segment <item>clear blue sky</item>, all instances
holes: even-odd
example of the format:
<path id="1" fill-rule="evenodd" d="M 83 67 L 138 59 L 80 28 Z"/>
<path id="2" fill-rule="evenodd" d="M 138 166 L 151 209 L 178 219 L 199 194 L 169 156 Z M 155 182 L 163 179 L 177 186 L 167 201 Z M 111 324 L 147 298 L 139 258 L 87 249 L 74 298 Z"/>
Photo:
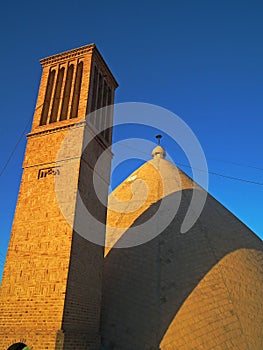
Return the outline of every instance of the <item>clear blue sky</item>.
<path id="1" fill-rule="evenodd" d="M 210 171 L 263 183 L 262 145 L 263 141 L 263 21 L 263 3 L 259 1 L 154 1 L 139 0 L 127 1 L 48 1 L 42 2 L 30 1 L 2 2 L 0 23 L 2 36 L 1 41 L 1 68 L 0 170 L 4 165 L 34 109 L 41 71 L 40 58 L 93 42 L 97 45 L 120 84 L 116 94 L 116 102 L 127 102 L 134 101 L 151 103 L 167 108 L 181 117 L 192 129 L 198 138 L 206 154 Z M 209 191 L 259 235 L 263 238 L 262 208 L 263 186 L 234 181 L 211 175 Z M 0 245 L 0 272 L 6 253 L 21 175 L 21 168 L 25 146 L 25 136 L 0 179 L 1 196 L 0 201 L 1 238 Z M 138 165 L 139 161 L 134 160 L 116 169 L 113 175 L 114 186 Z M 153 139 L 154 132 L 130 128 L 129 136 Z M 185 162 L 179 152 L 173 156 L 175 161 Z M 122 138 L 125 131 L 115 132 L 115 139 Z M 168 140 L 163 139 L 163 145 L 171 152 Z M 140 156 L 135 152 L 135 159 Z"/>

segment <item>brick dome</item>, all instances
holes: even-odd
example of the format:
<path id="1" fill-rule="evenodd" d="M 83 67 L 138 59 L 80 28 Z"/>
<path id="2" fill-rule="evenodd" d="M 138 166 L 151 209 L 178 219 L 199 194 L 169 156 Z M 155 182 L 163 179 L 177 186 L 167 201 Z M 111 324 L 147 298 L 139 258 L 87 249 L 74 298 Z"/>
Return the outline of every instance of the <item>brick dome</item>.
<path id="1" fill-rule="evenodd" d="M 251 230 L 209 194 L 202 213 L 193 227 L 185 234 L 180 234 L 180 227 L 190 203 L 193 191 L 193 181 L 174 165 L 161 157 L 155 157 L 134 172 L 109 196 L 108 226 L 107 230 L 105 255 L 102 319 L 102 341 L 105 349 L 154 349 L 171 350 L 225 349 L 263 350 L 263 243 Z M 176 202 L 180 199 L 179 209 L 169 226 L 146 243 L 133 247 L 117 249 L 132 233 L 131 229 L 150 219 L 157 212 L 163 198 Z M 162 212 L 163 217 L 173 209 L 171 205 Z"/>

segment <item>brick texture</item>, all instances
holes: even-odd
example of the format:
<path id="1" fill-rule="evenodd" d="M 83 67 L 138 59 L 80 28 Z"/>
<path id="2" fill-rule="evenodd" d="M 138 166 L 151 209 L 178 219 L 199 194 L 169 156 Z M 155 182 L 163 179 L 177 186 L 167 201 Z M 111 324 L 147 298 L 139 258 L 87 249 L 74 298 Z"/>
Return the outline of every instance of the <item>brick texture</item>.
<path id="1" fill-rule="evenodd" d="M 99 137 L 94 138 L 90 145 L 91 153 L 83 150 L 84 139 L 91 136 L 91 129 L 86 126 L 85 117 L 89 106 L 89 102 L 92 68 L 94 64 L 107 73 L 108 84 L 114 90 L 117 86 L 115 81 L 94 45 L 90 45 L 41 60 L 43 70 L 31 133 L 29 134 L 23 167 L 23 172 L 9 247 L 5 265 L 0 296 L 0 349 L 7 349 L 13 344 L 21 342 L 26 344 L 32 349 L 43 350 L 98 349 L 100 342 L 99 325 L 101 301 L 101 287 L 103 256 L 103 248 L 84 239 L 73 229 L 74 221 L 79 214 L 76 206 L 77 196 L 81 193 L 86 202 L 92 202 L 97 208 L 97 216 L 105 222 L 106 208 L 98 204 L 98 200 L 91 188 L 95 156 L 99 156 L 106 146 L 105 141 Z M 66 76 L 64 75 L 58 108 L 57 121 L 50 123 L 51 106 L 54 100 L 54 85 L 47 119 L 44 125 L 40 125 L 41 116 L 45 100 L 49 71 L 55 68 L 56 74 L 62 66 L 65 70 L 72 63 L 75 68 L 78 62 L 83 62 L 83 68 L 77 118 L 70 119 L 69 112 L 66 120 L 59 121 Z M 109 174 L 105 173 L 103 192 L 107 198 Z M 68 109 L 70 111 L 73 99 L 74 75 Z M 108 166 L 110 169 L 110 157 Z"/>
<path id="2" fill-rule="evenodd" d="M 212 197 L 208 196 L 203 212 L 193 227 L 185 234 L 180 234 L 180 228 L 192 197 L 193 185 L 187 176 L 164 159 L 153 159 L 137 170 L 117 188 L 109 197 L 109 206 L 113 205 L 108 212 L 108 225 L 106 241 L 108 245 L 105 251 L 102 306 L 102 339 L 103 349 L 132 349 L 193 350 L 228 349 L 261 350 L 263 346 L 262 324 L 263 320 L 263 242 L 232 214 Z M 130 241 L 135 232 L 130 229 L 137 227 L 140 234 L 140 224 L 146 222 L 158 212 L 162 199 L 169 197 L 170 204 L 159 218 L 156 225 L 151 227 L 152 233 L 167 215 L 175 209 L 176 203 L 180 202 L 179 209 L 168 227 L 157 236 L 146 243 L 135 247 L 117 249 L 113 247 Z M 115 204 L 116 197 L 120 202 Z M 162 179 L 162 186 L 158 185 Z"/>
<path id="3" fill-rule="evenodd" d="M 94 44 L 42 59 L 43 71 L 32 129 L 29 135 L 23 167 L 23 172 L 0 294 L 0 348 L 8 350 L 15 343 L 27 344 L 31 350 L 112 350 L 200 350 L 263 350 L 263 242 L 222 205 L 209 195 L 202 213 L 193 227 L 185 234 L 180 234 L 180 228 L 190 203 L 194 189 L 204 191 L 179 169 L 164 159 L 165 152 L 158 146 L 153 153 L 154 159 L 146 163 L 127 178 L 109 197 L 108 214 L 106 207 L 112 153 L 108 151 L 103 169 L 94 169 L 98 158 L 111 142 L 104 134 L 94 136 L 95 128 L 85 120 L 86 114 L 92 111 L 91 101 L 96 95 L 95 65 L 113 97 L 117 84 Z M 159 210 L 161 214 L 145 233 L 150 238 L 146 243 L 128 248 L 116 248 L 133 242 L 134 237 L 141 238 L 140 226 L 156 216 Z M 68 68 L 74 64 L 71 89 L 66 98 L 69 102 L 67 118 L 60 121 Z M 81 85 L 78 96 L 73 88 L 77 83 L 77 65 L 83 65 Z M 100 225 L 94 225 L 83 219 L 82 202 L 87 211 Z M 104 199 L 104 205 L 98 198 L 93 184 L 94 176 Z M 72 119 L 70 112 L 72 105 L 79 97 L 78 112 Z M 61 81 L 61 92 L 55 91 L 60 69 L 65 72 Z M 50 91 L 46 87 L 54 69 L 54 85 Z M 172 217 L 170 224 L 159 232 L 159 228 L 168 217 Z M 51 116 L 53 103 L 57 109 L 57 115 Z M 106 249 L 97 244 L 106 241 Z M 106 238 L 104 225 L 107 221 Z M 42 111 L 45 105 L 47 115 Z"/>

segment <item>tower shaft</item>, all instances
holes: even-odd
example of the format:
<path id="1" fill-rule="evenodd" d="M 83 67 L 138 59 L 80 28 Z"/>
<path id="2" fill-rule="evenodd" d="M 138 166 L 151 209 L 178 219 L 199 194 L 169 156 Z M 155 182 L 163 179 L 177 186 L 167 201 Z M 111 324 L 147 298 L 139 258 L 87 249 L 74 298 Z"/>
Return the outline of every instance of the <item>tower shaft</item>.
<path id="1" fill-rule="evenodd" d="M 103 247 L 90 242 L 74 230 L 74 222 L 80 214 L 76 203 L 80 192 L 86 205 L 93 204 L 96 208 L 96 216 L 101 222 L 105 222 L 106 209 L 99 201 L 93 189 L 93 176 L 95 163 L 100 155 L 111 143 L 112 114 L 97 114 L 92 127 L 87 128 L 85 116 L 91 112 L 114 102 L 114 93 L 117 83 L 94 44 L 86 46 L 46 58 L 41 61 L 43 70 L 31 133 L 27 134 L 28 141 L 23 166 L 23 172 L 0 294 L 0 349 L 8 349 L 14 344 L 25 344 L 31 349 L 98 349 L 100 340 L 99 331 L 102 265 L 103 261 Z M 111 153 L 109 152 L 107 171 L 102 176 L 102 192 L 107 199 Z M 96 129 L 107 125 L 107 129 L 96 136 Z M 91 141 L 85 149 L 84 145 L 88 134 Z"/>

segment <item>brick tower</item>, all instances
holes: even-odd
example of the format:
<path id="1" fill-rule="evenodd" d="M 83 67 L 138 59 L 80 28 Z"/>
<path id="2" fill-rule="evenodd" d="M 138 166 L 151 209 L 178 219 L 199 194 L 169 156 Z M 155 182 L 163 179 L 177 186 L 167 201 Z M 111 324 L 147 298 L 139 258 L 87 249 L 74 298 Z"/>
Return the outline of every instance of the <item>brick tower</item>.
<path id="1" fill-rule="evenodd" d="M 96 208 L 96 216 L 100 221 L 105 222 L 106 210 L 95 195 L 92 182 L 95 163 L 99 156 L 111 143 L 112 113 L 98 113 L 92 128 L 87 126 L 86 115 L 102 107 L 114 104 L 114 91 L 118 85 L 94 44 L 83 47 L 42 59 L 41 64 L 43 69 L 36 108 L 31 131 L 28 135 L 28 142 L 24 161 L 22 178 L 0 294 L 0 349 L 19 350 L 27 347 L 32 350 L 40 350 L 99 349 L 100 339 L 99 325 L 100 320 L 103 247 L 90 242 L 76 231 L 73 224 L 78 216 L 77 196 L 81 193 L 82 200 Z M 62 176 L 65 180 L 60 190 L 63 196 L 68 219 L 61 211 L 55 189 L 54 180 Z M 73 129 L 73 141 L 68 143 L 58 162 L 57 155 L 63 141 L 68 134 Z M 101 175 L 103 194 L 107 197 L 109 178 L 109 171 Z M 101 124 L 110 126 L 95 137 L 91 136 Z M 88 133 L 93 141 L 84 149 L 83 144 Z M 110 157 L 106 169 L 110 168 Z"/>

